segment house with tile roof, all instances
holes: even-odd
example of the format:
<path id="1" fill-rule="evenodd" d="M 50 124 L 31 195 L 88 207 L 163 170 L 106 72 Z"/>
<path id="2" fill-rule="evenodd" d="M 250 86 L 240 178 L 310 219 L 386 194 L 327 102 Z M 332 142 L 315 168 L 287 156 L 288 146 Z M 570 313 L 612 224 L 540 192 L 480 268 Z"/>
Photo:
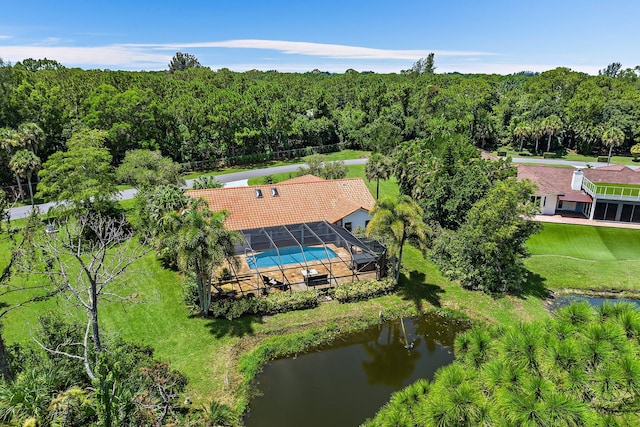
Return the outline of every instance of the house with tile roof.
<path id="1" fill-rule="evenodd" d="M 275 291 L 292 291 L 314 289 L 363 280 L 379 279 L 386 274 L 386 249 L 377 241 L 353 235 L 351 231 L 367 225 L 375 201 L 362 179 L 325 180 L 312 175 L 306 175 L 276 184 L 197 190 L 190 190 L 185 193 L 193 198 L 204 198 L 212 211 L 226 210 L 229 214 L 225 222 L 226 229 L 236 230 L 241 238 L 235 247 L 236 262 L 227 262 L 218 275 L 216 287 L 219 295 L 230 293 L 251 296 L 263 295 Z"/>
<path id="2" fill-rule="evenodd" d="M 618 221 L 640 223 L 640 170 L 635 170 L 623 165 L 613 165 L 590 169 L 574 169 L 545 166 L 536 166 L 518 165 L 518 178 L 531 180 L 537 187 L 535 196 L 540 205 L 540 213 L 547 215 L 570 212 L 582 215 L 587 218 L 593 220 Z"/>
<path id="3" fill-rule="evenodd" d="M 240 230 L 323 221 L 341 226 L 350 231 L 360 227 L 364 228 L 371 218 L 369 212 L 376 202 L 361 178 L 327 180 L 311 175 L 306 175 L 275 184 L 244 187 L 190 190 L 185 193 L 194 198 L 204 198 L 213 211 L 227 210 L 230 214 L 225 224 L 228 229 Z"/>

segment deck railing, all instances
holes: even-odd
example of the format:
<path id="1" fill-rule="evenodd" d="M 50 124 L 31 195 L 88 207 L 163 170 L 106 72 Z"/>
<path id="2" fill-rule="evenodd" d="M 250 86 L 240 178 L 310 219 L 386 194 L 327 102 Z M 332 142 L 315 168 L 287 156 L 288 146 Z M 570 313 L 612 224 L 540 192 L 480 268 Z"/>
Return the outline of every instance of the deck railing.
<path id="1" fill-rule="evenodd" d="M 640 186 L 634 186 L 630 187 L 624 186 L 617 186 L 609 184 L 597 184 L 592 182 L 586 178 L 583 178 L 582 186 L 585 191 L 595 199 L 619 200 L 626 201 L 640 201 Z"/>

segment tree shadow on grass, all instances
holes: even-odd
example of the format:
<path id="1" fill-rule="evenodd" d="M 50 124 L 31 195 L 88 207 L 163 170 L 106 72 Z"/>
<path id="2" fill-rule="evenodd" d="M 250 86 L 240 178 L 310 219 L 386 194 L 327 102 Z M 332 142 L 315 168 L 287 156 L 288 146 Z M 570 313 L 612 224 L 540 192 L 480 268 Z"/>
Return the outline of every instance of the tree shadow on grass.
<path id="1" fill-rule="evenodd" d="M 538 274 L 533 272 L 529 271 L 526 281 L 520 290 L 512 292 L 512 295 L 523 299 L 530 296 L 536 298 L 540 299 L 544 299 L 548 298 L 551 294 L 550 290 L 545 286 L 546 278 Z"/>
<path id="2" fill-rule="evenodd" d="M 254 334 L 255 330 L 254 331 L 255 324 L 263 323 L 261 316 L 252 316 L 246 315 L 239 318 L 231 320 L 215 318 L 209 318 L 206 325 L 209 329 L 211 335 L 217 339 L 223 338 L 228 336 L 233 337 L 241 337 Z"/>
<path id="3" fill-rule="evenodd" d="M 441 302 L 438 294 L 444 293 L 444 290 L 440 287 L 434 284 L 426 283 L 426 275 L 422 272 L 413 270 L 409 272 L 409 277 L 407 277 L 405 273 L 402 272 L 399 283 L 399 294 L 405 299 L 413 301 L 416 307 L 420 312 L 423 308 L 423 301 L 426 301 L 436 307 L 441 307 Z"/>

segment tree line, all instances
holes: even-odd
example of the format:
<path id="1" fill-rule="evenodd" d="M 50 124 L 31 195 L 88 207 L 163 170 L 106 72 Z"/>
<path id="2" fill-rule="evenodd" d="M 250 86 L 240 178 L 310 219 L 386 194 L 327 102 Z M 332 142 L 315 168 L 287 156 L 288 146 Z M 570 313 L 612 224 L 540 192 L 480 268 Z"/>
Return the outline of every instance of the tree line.
<path id="1" fill-rule="evenodd" d="M 30 150 L 43 164 L 51 154 L 65 149 L 65 143 L 73 134 L 85 129 L 106 131 L 105 143 L 116 165 L 121 161 L 128 150 L 143 148 L 153 149 L 178 162 L 218 159 L 340 143 L 349 147 L 375 149 L 383 152 L 404 142 L 446 133 L 466 135 L 477 147 L 485 148 L 509 144 L 522 150 L 574 149 L 581 153 L 606 152 L 605 131 L 626 150 L 640 137 L 640 70 L 611 66 L 596 77 L 561 67 L 539 74 L 487 75 L 434 74 L 433 58 L 427 59 L 401 74 L 360 73 L 351 69 L 339 75 L 319 72 L 293 73 L 250 71 L 239 73 L 224 69 L 216 70 L 184 64 L 169 71 L 137 72 L 67 68 L 52 60 L 25 60 L 14 65 L 0 61 L 0 180 L 5 184 L 30 174 L 20 167 L 10 168 L 9 161 L 19 150 Z"/>

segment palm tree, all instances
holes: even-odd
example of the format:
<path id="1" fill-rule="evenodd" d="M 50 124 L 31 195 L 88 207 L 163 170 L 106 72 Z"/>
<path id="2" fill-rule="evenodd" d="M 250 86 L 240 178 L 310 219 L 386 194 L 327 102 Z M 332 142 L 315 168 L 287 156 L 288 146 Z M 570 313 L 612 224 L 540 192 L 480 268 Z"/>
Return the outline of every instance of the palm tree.
<path id="1" fill-rule="evenodd" d="M 618 147 L 623 143 L 625 139 L 625 135 L 623 131 L 618 128 L 614 126 L 605 131 L 602 136 L 602 140 L 605 146 L 609 146 L 608 160 L 607 164 L 610 164 L 611 154 L 612 156 L 612 150 L 614 146 Z"/>
<path id="2" fill-rule="evenodd" d="M 551 141 L 552 137 L 558 135 L 563 128 L 563 124 L 559 117 L 555 115 L 547 116 L 542 122 L 541 127 L 543 131 L 548 137 L 547 152 L 549 152 L 551 147 Z"/>
<path id="3" fill-rule="evenodd" d="M 9 165 L 16 177 L 20 193 L 22 199 L 24 198 L 20 177 L 26 177 L 28 182 L 28 186 L 32 207 L 34 204 L 33 192 L 31 178 L 32 174 L 37 172 L 41 168 L 41 163 L 39 157 L 35 155 L 32 151 L 24 149 L 16 152 L 10 159 Z"/>
<path id="4" fill-rule="evenodd" d="M 379 185 L 380 179 L 384 180 L 388 179 L 391 173 L 391 166 L 388 158 L 379 153 L 374 153 L 368 160 L 365 167 L 365 174 L 366 178 L 370 181 L 376 178 L 376 201 L 379 197 Z"/>
<path id="5" fill-rule="evenodd" d="M 532 124 L 531 129 L 531 137 L 534 138 L 535 142 L 535 153 L 539 152 L 538 151 L 539 145 L 539 141 L 543 134 L 541 123 L 542 122 L 536 122 Z"/>
<path id="6" fill-rule="evenodd" d="M 41 149 L 46 137 L 44 131 L 35 123 L 30 122 L 26 122 L 19 125 L 17 132 L 20 142 L 22 148 L 31 150 L 34 153 Z"/>
<path id="7" fill-rule="evenodd" d="M 211 287 L 211 279 L 214 269 L 220 265 L 226 259 L 234 256 L 235 245 L 239 238 L 237 233 L 225 229 L 223 224 L 228 214 L 223 211 L 215 213 L 211 212 L 203 199 L 193 200 L 188 209 L 181 212 L 172 212 L 171 217 L 175 220 L 167 222 L 170 224 L 161 238 L 161 246 L 174 245 L 174 249 L 177 256 L 177 265 L 184 272 L 191 271 L 195 272 L 200 308 L 203 315 L 208 316 L 212 296 Z"/>
<path id="8" fill-rule="evenodd" d="M 423 220 L 423 212 L 419 205 L 408 196 L 404 195 L 395 199 L 388 197 L 376 203 L 371 212 L 372 218 L 366 229 L 367 235 L 376 237 L 383 241 L 392 257 L 392 273 L 397 283 L 399 279 L 404 244 L 410 239 L 416 242 L 422 247 L 426 246 L 430 230 Z"/>
<path id="9" fill-rule="evenodd" d="M 513 136 L 520 140 L 519 151 L 522 151 L 524 142 L 525 139 L 530 137 L 532 133 L 532 127 L 526 123 L 519 123 L 513 131 Z"/>
<path id="10" fill-rule="evenodd" d="M 194 180 L 193 183 L 192 188 L 198 190 L 202 189 L 219 188 L 223 187 L 223 183 L 218 180 L 215 176 L 208 175 L 204 175 Z"/>

